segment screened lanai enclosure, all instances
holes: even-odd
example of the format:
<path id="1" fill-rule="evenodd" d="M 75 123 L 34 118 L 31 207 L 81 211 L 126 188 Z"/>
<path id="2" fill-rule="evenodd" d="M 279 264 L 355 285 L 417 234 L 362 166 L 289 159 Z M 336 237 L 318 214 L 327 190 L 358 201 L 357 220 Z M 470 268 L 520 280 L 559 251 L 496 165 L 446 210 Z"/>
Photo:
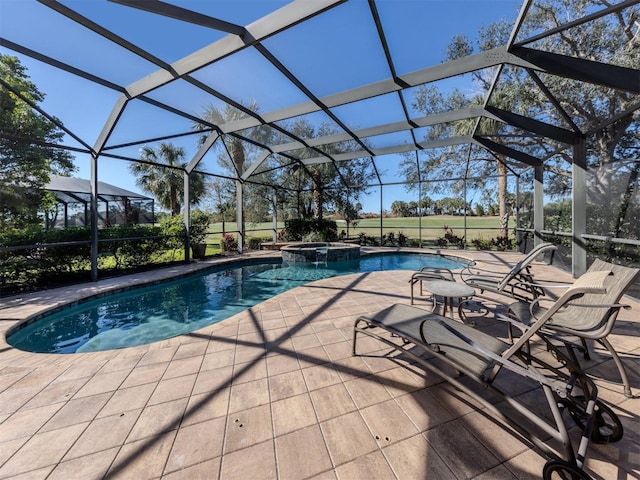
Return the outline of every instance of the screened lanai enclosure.
<path id="1" fill-rule="evenodd" d="M 39 105 L 3 80 L 1 85 L 66 132 L 63 144 L 92 183 L 92 278 L 98 278 L 98 181 L 106 181 L 130 190 L 135 184 L 135 165 L 154 166 L 159 159 L 154 153 L 167 143 L 183 149 L 184 163 L 163 166 L 183 178 L 181 205 L 192 206 L 197 185 L 209 196 L 213 210 L 232 214 L 240 251 L 255 214 L 274 220 L 273 238 L 283 221 L 294 218 L 335 216 L 345 221 L 346 235 L 363 213 L 374 213 L 380 224 L 369 234 L 382 236 L 393 201 L 413 204 L 420 246 L 423 225 L 439 198 L 462 200 L 452 212 L 464 221 L 459 233 L 469 246 L 466 222 L 484 202 L 500 206 L 494 213 L 522 251 L 545 239 L 564 245 L 564 257 L 575 276 L 584 272 L 592 258 L 603 255 L 638 263 L 640 239 L 640 111 L 640 9 L 638 0 L 554 0 L 498 1 L 310 0 L 229 2 L 133 0 L 91 1 L 27 0 L 2 4 L 0 52 L 17 56 L 28 68 L 32 81 L 48 94 Z"/>
<path id="2" fill-rule="evenodd" d="M 89 180 L 56 175 L 52 175 L 45 189 L 55 197 L 56 205 L 46 217 L 46 228 L 67 228 L 71 226 L 91 225 L 91 184 Z M 126 190 L 104 182 L 97 182 L 97 220 L 99 226 L 116 225 L 143 224 L 154 223 L 154 200 L 150 197 Z"/>

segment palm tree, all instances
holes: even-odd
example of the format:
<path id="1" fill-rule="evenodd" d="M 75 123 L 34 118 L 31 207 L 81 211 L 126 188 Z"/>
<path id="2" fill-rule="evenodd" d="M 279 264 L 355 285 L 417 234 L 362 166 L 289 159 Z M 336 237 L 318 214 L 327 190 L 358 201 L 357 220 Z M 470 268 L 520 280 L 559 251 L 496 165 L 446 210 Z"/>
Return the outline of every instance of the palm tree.
<path id="1" fill-rule="evenodd" d="M 158 145 L 157 149 L 147 146 L 141 148 L 140 159 L 144 161 L 130 165 L 130 170 L 136 177 L 136 184 L 145 192 L 154 195 L 162 207 L 170 209 L 172 217 L 180 214 L 184 192 L 184 172 L 187 165 L 184 148 L 163 142 Z M 190 204 L 198 204 L 204 192 L 204 182 L 202 174 L 192 173 L 190 177 Z"/>

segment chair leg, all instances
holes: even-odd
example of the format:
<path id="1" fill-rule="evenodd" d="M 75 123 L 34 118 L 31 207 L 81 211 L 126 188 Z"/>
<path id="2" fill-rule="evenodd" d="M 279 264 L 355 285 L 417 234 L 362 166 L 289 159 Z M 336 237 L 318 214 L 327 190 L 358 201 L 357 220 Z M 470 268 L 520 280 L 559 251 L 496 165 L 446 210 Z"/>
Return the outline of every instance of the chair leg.
<path id="1" fill-rule="evenodd" d="M 633 397 L 628 376 L 625 368 L 619 356 L 613 347 L 610 343 L 606 338 L 602 338 L 597 340 L 610 352 L 615 363 L 619 371 L 623 385 L 624 389 L 624 393 L 626 397 L 631 398 Z"/>

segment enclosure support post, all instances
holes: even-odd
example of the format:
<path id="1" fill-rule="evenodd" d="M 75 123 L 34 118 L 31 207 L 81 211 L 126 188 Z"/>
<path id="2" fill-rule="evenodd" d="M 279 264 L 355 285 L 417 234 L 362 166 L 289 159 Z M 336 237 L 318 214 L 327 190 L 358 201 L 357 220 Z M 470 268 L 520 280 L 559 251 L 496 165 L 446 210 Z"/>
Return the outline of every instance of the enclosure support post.
<path id="1" fill-rule="evenodd" d="M 586 194 L 587 190 L 586 181 L 586 148 L 584 139 L 581 138 L 574 143 L 573 150 L 572 179 L 572 272 L 574 277 L 578 277 L 587 271 L 587 256 L 586 247 L 583 235 L 586 233 Z"/>
<path id="2" fill-rule="evenodd" d="M 236 219 L 238 231 L 238 244 L 237 249 L 239 254 L 243 252 L 244 238 L 244 225 L 243 218 L 244 214 L 243 207 L 244 209 L 243 195 L 243 186 L 242 181 L 236 180 Z"/>
<path id="3" fill-rule="evenodd" d="M 534 246 L 542 242 L 542 234 L 540 233 L 544 228 L 544 195 L 543 176 L 544 170 L 542 166 L 536 166 L 534 170 L 534 197 L 533 201 L 534 215 L 533 225 L 534 231 Z"/>
<path id="4" fill-rule="evenodd" d="M 277 220 L 278 222 L 277 213 L 277 190 L 274 188 L 272 200 L 273 206 L 273 213 L 272 217 L 273 223 L 273 232 L 272 239 L 275 244 L 277 241 Z"/>
<path id="5" fill-rule="evenodd" d="M 184 191 L 183 195 L 184 205 L 184 220 L 185 232 L 184 255 L 185 263 L 188 263 L 190 260 L 190 198 L 189 194 L 190 188 L 190 178 L 188 173 L 185 171 L 183 172 L 184 186 Z"/>
<path id="6" fill-rule="evenodd" d="M 380 189 L 380 246 L 384 246 L 383 221 L 383 187 L 381 184 Z"/>
<path id="7" fill-rule="evenodd" d="M 520 215 L 521 211 L 520 206 L 520 177 L 516 175 L 516 197 L 515 210 L 516 232 L 516 250 L 520 252 L 520 253 L 524 253 L 524 246 L 522 242 L 523 235 L 520 229 L 521 227 Z"/>
<path id="8" fill-rule="evenodd" d="M 91 156 L 91 169 L 90 173 L 91 179 L 91 206 L 90 210 L 91 222 L 91 251 L 90 255 L 91 271 L 91 280 L 94 282 L 98 281 L 98 160 L 97 155 L 93 154 Z"/>
<path id="9" fill-rule="evenodd" d="M 468 203 L 467 194 L 467 181 L 466 177 L 464 181 L 463 196 L 464 200 L 463 215 L 463 247 L 466 251 L 467 245 L 467 207 Z"/>
<path id="10" fill-rule="evenodd" d="M 419 239 L 419 247 L 423 249 L 422 234 L 422 217 L 424 214 L 424 210 L 422 198 L 422 183 L 419 179 L 418 184 L 418 209 L 419 217 L 418 215 L 419 225 L 418 232 L 419 236 L 418 241 Z"/>

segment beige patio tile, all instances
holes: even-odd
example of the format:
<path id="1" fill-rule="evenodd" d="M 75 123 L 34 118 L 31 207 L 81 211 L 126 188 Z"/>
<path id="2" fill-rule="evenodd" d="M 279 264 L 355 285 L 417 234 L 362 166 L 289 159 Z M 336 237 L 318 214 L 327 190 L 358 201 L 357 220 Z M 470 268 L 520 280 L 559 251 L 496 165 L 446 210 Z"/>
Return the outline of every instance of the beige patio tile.
<path id="1" fill-rule="evenodd" d="M 191 393 L 196 380 L 197 375 L 195 374 L 167 379 L 163 380 L 158 383 L 154 392 L 149 400 L 148 404 L 157 404 L 189 396 Z"/>
<path id="2" fill-rule="evenodd" d="M 420 431 L 426 431 L 451 420 L 455 418 L 453 414 L 447 409 L 432 395 L 428 389 L 421 390 L 397 397 L 396 401 Z"/>
<path id="3" fill-rule="evenodd" d="M 321 428 L 334 466 L 343 464 L 352 461 L 358 457 L 370 453 L 379 448 L 372 434 L 363 420 L 359 412 L 355 411 L 339 417 L 335 417 L 325 422 L 321 423 Z"/>
<path id="4" fill-rule="evenodd" d="M 352 345 L 351 341 L 346 341 L 333 343 L 325 346 L 324 347 L 330 359 L 334 361 L 342 359 L 351 357 L 352 353 Z"/>
<path id="5" fill-rule="evenodd" d="M 307 391 L 307 389 L 301 370 L 294 371 L 269 377 L 269 389 L 271 401 L 275 401 L 298 395 Z"/>
<path id="6" fill-rule="evenodd" d="M 238 363 L 234 366 L 233 375 L 233 383 L 236 384 L 252 381 L 267 377 L 267 363 L 265 358 L 261 358 L 254 361 L 243 363 Z"/>
<path id="7" fill-rule="evenodd" d="M 217 390 L 191 396 L 181 425 L 188 425 L 216 418 L 227 415 L 229 404 L 230 387 L 225 389 Z"/>
<path id="8" fill-rule="evenodd" d="M 304 368 L 302 371 L 303 376 L 309 391 L 321 388 L 341 382 L 340 377 L 332 365 L 327 363 L 328 364 L 313 366 L 308 368 Z"/>
<path id="9" fill-rule="evenodd" d="M 381 447 L 413 436 L 418 433 L 418 429 L 406 414 L 394 400 L 389 400 L 385 402 L 376 404 L 361 410 L 359 410 L 378 443 Z"/>
<path id="10" fill-rule="evenodd" d="M 12 414 L 28 402 L 41 391 L 42 386 L 34 386 L 19 388 L 13 386 L 0 393 L 0 414 Z"/>
<path id="11" fill-rule="evenodd" d="M 370 374 L 371 372 L 368 367 L 361 358 L 352 356 L 339 359 L 332 362 L 342 381 L 345 382 L 365 376 Z"/>
<path id="12" fill-rule="evenodd" d="M 197 356 L 195 357 L 189 357 L 171 361 L 168 366 L 163 376 L 163 380 L 184 376 L 190 375 L 198 372 L 202 363 L 202 357 Z"/>
<path id="13" fill-rule="evenodd" d="M 212 353 L 205 355 L 200 371 L 214 370 L 225 367 L 233 366 L 234 360 L 234 350 L 230 349 Z"/>
<path id="14" fill-rule="evenodd" d="M 453 473 L 442 459 L 428 443 L 422 435 L 417 435 L 397 443 L 384 447 L 383 452 L 391 468 L 398 479 L 450 479 L 455 478 Z"/>
<path id="15" fill-rule="evenodd" d="M 326 387 L 310 392 L 310 394 L 317 416 L 320 421 L 324 421 L 356 410 L 357 408 L 343 384 L 338 384 Z"/>
<path id="16" fill-rule="evenodd" d="M 226 431 L 223 452 L 225 454 L 248 447 L 272 438 L 273 431 L 270 408 L 270 405 L 263 405 L 235 413 L 227 417 Z"/>
<path id="17" fill-rule="evenodd" d="M 291 480 L 311 477 L 332 468 L 331 461 L 318 424 L 275 438 L 276 456 L 279 469 L 279 475 L 281 480 Z"/>
<path id="18" fill-rule="evenodd" d="M 322 365 L 331 361 L 326 351 L 322 346 L 318 346 L 298 351 L 294 354 L 298 356 L 297 357 L 301 368 L 305 369 L 306 368 L 319 365 Z"/>
<path id="19" fill-rule="evenodd" d="M 63 403 L 57 403 L 57 404 L 24 410 L 19 411 L 15 413 L 0 425 L 0 443 L 1 443 L 32 435 L 42 428 L 53 416 L 56 412 L 62 408 Z"/>
<path id="20" fill-rule="evenodd" d="M 168 365 L 167 361 L 162 363 L 155 363 L 136 367 L 128 376 L 121 386 L 121 388 L 127 388 L 145 384 L 158 382 L 164 374 Z"/>
<path id="21" fill-rule="evenodd" d="M 142 366 L 155 364 L 160 363 L 168 363 L 173 357 L 178 347 L 177 345 L 173 346 L 168 346 L 160 348 L 155 348 L 147 352 L 140 360 L 137 365 L 138 368 Z"/>
<path id="22" fill-rule="evenodd" d="M 219 418 L 183 427 L 178 431 L 165 468 L 165 473 L 171 472 L 206 461 L 211 460 L 221 455 L 225 426 L 225 417 Z"/>
<path id="23" fill-rule="evenodd" d="M 352 480 L 394 480 L 398 479 L 389 466 L 382 452 L 378 451 L 374 451 L 366 455 L 359 456 L 352 461 L 336 467 L 336 472 L 339 479 Z"/>
<path id="24" fill-rule="evenodd" d="M 208 348 L 208 341 L 199 340 L 191 343 L 184 344 L 179 346 L 173 358 L 175 360 L 196 356 L 201 357 Z"/>
<path id="25" fill-rule="evenodd" d="M 67 401 L 73 397 L 83 386 L 89 379 L 88 377 L 81 379 L 75 379 L 58 381 L 54 381 L 49 384 L 21 408 L 26 409 Z"/>
<path id="26" fill-rule="evenodd" d="M 277 479 L 277 470 L 274 451 L 274 441 L 270 440 L 238 451 L 233 451 L 224 455 L 222 462 L 220 478 L 235 479 L 250 479 L 254 478 L 263 480 Z"/>
<path id="27" fill-rule="evenodd" d="M 82 434 L 77 440 L 64 458 L 66 460 L 79 457 L 124 444 L 125 441 L 137 419 L 141 411 L 138 410 L 95 420 L 88 425 Z"/>
<path id="28" fill-rule="evenodd" d="M 499 465 L 475 477 L 474 476 L 474 480 L 519 480 L 504 465 Z"/>
<path id="29" fill-rule="evenodd" d="M 271 413 L 273 420 L 274 435 L 279 436 L 315 424 L 317 421 L 315 412 L 309 395 L 305 393 L 300 395 L 273 402 L 271 404 Z"/>
<path id="30" fill-rule="evenodd" d="M 459 418 L 459 422 L 479 440 L 494 455 L 500 460 L 504 461 L 514 457 L 524 452 L 530 447 L 521 440 L 516 434 L 512 433 L 492 419 L 490 413 L 482 412 L 474 412 Z"/>
<path id="31" fill-rule="evenodd" d="M 73 478 L 87 480 L 102 479 L 105 475 L 111 464 L 118 452 L 120 448 L 114 448 L 59 463 L 53 470 L 47 480 L 68 480 Z"/>
<path id="32" fill-rule="evenodd" d="M 92 377 L 76 394 L 73 398 L 79 398 L 117 390 L 130 373 L 130 370 L 125 369 L 113 372 L 103 373 L 99 373 Z"/>
<path id="33" fill-rule="evenodd" d="M 176 432 L 172 432 L 127 444 L 122 447 L 107 474 L 107 478 L 112 479 L 124 479 L 149 480 L 159 478 L 162 473 L 166 460 L 171 448 Z"/>
<path id="34" fill-rule="evenodd" d="M 267 379 L 262 379 L 244 383 L 238 385 L 234 385 L 231 387 L 231 391 L 229 403 L 229 412 L 232 413 L 245 410 L 257 406 L 269 403 L 269 388 Z"/>
<path id="35" fill-rule="evenodd" d="M 387 390 L 377 379 L 376 375 L 369 375 L 371 376 L 361 377 L 345 382 L 344 385 L 351 396 L 357 407 L 361 409 L 374 404 L 389 400 L 391 397 Z"/>
<path id="36" fill-rule="evenodd" d="M 197 394 L 215 391 L 224 388 L 229 388 L 233 380 L 233 366 L 229 366 L 227 367 L 223 367 L 213 370 L 202 370 L 198 373 L 193 390 L 193 394 Z"/>
<path id="37" fill-rule="evenodd" d="M 221 457 L 206 461 L 162 476 L 162 480 L 181 480 L 210 479 L 218 478 L 218 474 L 220 470 Z"/>
<path id="38" fill-rule="evenodd" d="M 455 420 L 434 428 L 424 433 L 428 442 L 459 478 L 471 478 L 497 466 L 500 462 L 496 456 L 491 452 L 473 435 L 469 432 L 459 420 Z M 473 456 L 467 453 L 473 451 Z"/>
<path id="39" fill-rule="evenodd" d="M 268 355 L 266 360 L 268 373 L 269 376 L 275 376 L 279 374 L 285 373 L 300 369 L 300 364 L 296 355 L 293 352 L 291 355 L 285 354 Z"/>
<path id="40" fill-rule="evenodd" d="M 141 413 L 126 440 L 128 443 L 152 436 L 157 435 L 177 429 L 180 425 L 188 401 L 187 397 L 177 400 L 150 406 L 144 409 Z"/>
<path id="41" fill-rule="evenodd" d="M 30 437 L 19 437 L 21 438 L 0 443 L 0 466 L 4 463 L 28 441 L 29 441 Z"/>
<path id="42" fill-rule="evenodd" d="M 71 445 L 80 435 L 86 426 L 86 424 L 78 424 L 47 432 L 39 433 L 32 436 L 5 464 L 0 467 L 0 478 L 8 477 L 38 469 L 43 467 L 57 464 L 65 454 Z"/>
<path id="43" fill-rule="evenodd" d="M 94 419 L 98 413 L 111 397 L 112 392 L 105 393 L 71 400 L 63 405 L 57 412 L 43 427 L 40 431 L 47 431 L 80 423 L 88 422 Z"/>
<path id="44" fill-rule="evenodd" d="M 146 404 L 156 388 L 156 384 L 144 384 L 138 386 L 127 388 L 123 388 L 116 391 L 98 415 L 99 418 L 124 412 L 143 408 Z"/>
<path id="45" fill-rule="evenodd" d="M 503 464 L 518 480 L 538 480 L 541 478 L 544 465 L 547 460 L 543 455 L 536 451 L 531 449 L 509 460 Z"/>

